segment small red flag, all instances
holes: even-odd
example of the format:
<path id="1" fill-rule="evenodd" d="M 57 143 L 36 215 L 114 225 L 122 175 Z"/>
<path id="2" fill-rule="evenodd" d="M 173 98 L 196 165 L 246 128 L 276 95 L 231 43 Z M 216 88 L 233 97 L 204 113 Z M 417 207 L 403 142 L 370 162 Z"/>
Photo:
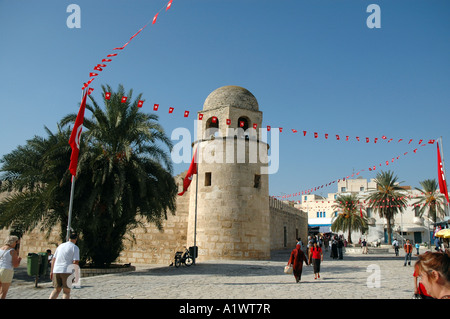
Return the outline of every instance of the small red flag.
<path id="1" fill-rule="evenodd" d="M 116 53 L 114 54 L 108 54 L 107 57 L 113 57 L 119 55 Z"/>
<path id="2" fill-rule="evenodd" d="M 106 100 L 110 100 L 111 94 L 110 92 L 105 92 L 105 98 Z"/>
<path id="3" fill-rule="evenodd" d="M 157 13 L 156 14 L 153 19 L 152 24 L 155 24 L 158 16 L 159 12 Z"/>
<path id="4" fill-rule="evenodd" d="M 123 96 L 121 100 L 121 103 L 125 103 L 127 101 L 127 97 L 125 96 Z"/>
<path id="5" fill-rule="evenodd" d="M 95 73 L 91 72 L 90 75 L 90 77 L 98 76 L 98 73 Z"/>
<path id="6" fill-rule="evenodd" d="M 308 131 L 303 131 L 303 135 L 306 136 L 307 132 Z"/>
<path id="7" fill-rule="evenodd" d="M 184 117 L 188 117 L 189 115 L 189 111 L 186 110 L 184 113 Z"/>
<path id="8" fill-rule="evenodd" d="M 170 9 L 172 5 L 173 0 L 170 0 L 167 5 L 166 10 L 166 11 Z"/>
<path id="9" fill-rule="evenodd" d="M 231 125 L 231 120 L 229 119 L 227 119 L 226 122 L 227 125 Z"/>
<path id="10" fill-rule="evenodd" d="M 102 62 L 110 62 L 113 60 L 111 59 L 102 59 Z"/>
<path id="11" fill-rule="evenodd" d="M 98 65 L 94 67 L 94 70 L 100 71 L 104 70 L 99 66 Z"/>
<path id="12" fill-rule="evenodd" d="M 336 135 L 336 139 L 339 140 L 340 140 L 340 139 L 339 135 Z"/>
<path id="13" fill-rule="evenodd" d="M 296 129 L 292 129 L 293 134 L 294 133 L 297 133 L 297 130 Z"/>
<path id="14" fill-rule="evenodd" d="M 254 129 L 257 129 L 257 123 L 254 123 L 253 126 Z"/>
<path id="15" fill-rule="evenodd" d="M 94 90 L 94 88 L 89 88 L 88 91 L 88 95 L 90 95 Z"/>
<path id="16" fill-rule="evenodd" d="M 369 143 L 369 139 L 370 138 L 366 137 L 366 143 Z"/>
<path id="17" fill-rule="evenodd" d="M 142 107 L 144 102 L 145 101 L 139 100 L 137 105 L 138 107 Z"/>
<path id="18" fill-rule="evenodd" d="M 314 132 L 314 138 L 318 138 L 318 133 L 316 132 Z"/>
<path id="19" fill-rule="evenodd" d="M 169 113 L 173 113 L 174 108 L 173 107 L 169 107 Z"/>
<path id="20" fill-rule="evenodd" d="M 283 130 L 282 126 L 281 128 L 280 126 L 279 131 L 282 132 Z"/>
<path id="21" fill-rule="evenodd" d="M 77 168 L 80 143 L 81 134 L 86 104 L 87 92 L 86 92 L 83 97 L 77 117 L 71 135 L 69 139 L 69 143 L 72 149 L 72 153 L 71 155 L 69 169 L 72 175 L 76 177 L 76 172 Z"/>
<path id="22" fill-rule="evenodd" d="M 159 106 L 159 104 L 154 104 L 153 110 L 156 111 L 158 110 Z"/>
<path id="23" fill-rule="evenodd" d="M 271 130 L 271 126 L 268 125 L 267 127 L 267 131 L 270 131 Z"/>
<path id="24" fill-rule="evenodd" d="M 325 138 L 328 139 L 328 135 L 329 134 L 325 133 Z"/>
<path id="25" fill-rule="evenodd" d="M 245 125 L 244 121 L 240 121 L 239 124 L 240 122 L 240 127 L 244 127 L 244 123 Z"/>
<path id="26" fill-rule="evenodd" d="M 212 123 L 217 123 L 217 117 L 213 116 L 212 119 Z"/>
<path id="27" fill-rule="evenodd" d="M 199 120 L 202 120 L 203 118 L 203 114 L 200 113 L 199 116 Z"/>

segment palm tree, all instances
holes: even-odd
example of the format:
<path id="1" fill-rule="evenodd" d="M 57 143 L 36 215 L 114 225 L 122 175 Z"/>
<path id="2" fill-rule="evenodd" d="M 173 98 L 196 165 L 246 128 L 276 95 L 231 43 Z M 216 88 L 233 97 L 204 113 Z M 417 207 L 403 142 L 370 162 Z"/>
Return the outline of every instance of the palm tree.
<path id="1" fill-rule="evenodd" d="M 111 92 L 110 100 L 105 100 L 105 110 L 102 109 L 94 98 L 90 96 L 91 104 L 86 104 L 86 109 L 92 112 L 92 118 L 85 118 L 84 125 L 87 130 L 85 134 L 85 142 L 88 146 L 80 157 L 78 168 L 76 192 L 78 199 L 73 208 L 74 224 L 83 230 L 84 250 L 97 266 L 108 265 L 118 257 L 123 247 L 123 237 L 140 224 L 139 217 L 155 224 L 158 228 L 162 229 L 162 220 L 166 218 L 168 212 L 174 213 L 177 189 L 172 173 L 172 164 L 169 152 L 173 145 L 157 121 L 157 115 L 139 112 L 138 101 L 143 97 L 140 93 L 134 101 L 132 89 L 127 94 L 121 84 L 116 93 L 108 86 L 102 86 L 104 97 L 106 92 Z M 76 113 L 65 117 L 62 121 L 63 125 L 76 120 Z M 127 96 L 127 102 L 122 103 L 122 96 Z"/>
<path id="2" fill-rule="evenodd" d="M 393 177 L 393 172 L 389 171 L 378 173 L 375 179 L 376 186 L 376 190 L 371 190 L 369 195 L 367 198 L 370 207 L 379 213 L 380 218 L 385 218 L 387 223 L 388 243 L 392 244 L 392 232 L 391 221 L 398 212 L 402 212 L 406 204 L 406 198 L 402 192 L 403 188 L 399 184 L 397 176 Z"/>
<path id="3" fill-rule="evenodd" d="M 418 206 L 419 210 L 420 217 L 422 217 L 426 211 L 428 213 L 428 217 L 435 223 L 437 222 L 437 218 L 442 218 L 445 214 L 445 199 L 444 195 L 439 192 L 437 180 L 433 179 L 428 179 L 420 182 L 422 189 L 416 188 L 421 194 L 418 199 L 413 205 Z"/>
<path id="4" fill-rule="evenodd" d="M 111 100 L 105 100 L 105 110 L 90 96 L 92 104 L 85 107 L 92 112 L 92 117 L 84 119 L 84 125 L 87 129 L 82 136 L 73 205 L 72 227 L 80 233 L 81 239 L 78 243 L 84 261 L 90 261 L 96 266 L 107 266 L 117 258 L 123 248 L 123 240 L 125 235 L 145 221 L 153 223 L 161 229 L 163 219 L 167 217 L 167 213 L 175 211 L 177 188 L 172 173 L 172 166 L 170 158 L 171 141 L 167 138 L 162 127 L 157 122 L 157 116 L 143 113 L 137 106 L 141 94 L 133 101 L 131 89 L 126 95 L 122 85 L 115 93 L 109 86 L 103 87 L 103 93 L 111 92 Z M 56 134 L 47 130 L 47 138 L 36 137 L 28 141 L 25 146 L 20 146 L 2 159 L 1 191 L 15 191 L 0 203 L 0 228 L 16 225 L 25 231 L 31 230 L 40 224 L 49 234 L 54 225 L 61 224 L 61 239 L 64 239 L 67 225 L 71 178 L 69 167 L 71 151 L 68 141 L 71 132 L 70 123 L 76 119 L 76 113 L 63 118 Z M 121 103 L 121 99 L 125 94 L 128 98 L 126 103 Z"/>
<path id="5" fill-rule="evenodd" d="M 341 212 L 334 218 L 331 228 L 332 232 L 344 231 L 348 230 L 348 242 L 352 244 L 351 233 L 352 231 L 357 230 L 363 231 L 367 229 L 367 221 L 362 212 L 362 207 L 359 202 L 357 195 L 352 193 L 353 194 L 347 194 L 339 195 L 336 200 L 337 203 L 333 205 L 333 208 Z"/>
<path id="6" fill-rule="evenodd" d="M 70 188 L 69 177 L 65 176 L 68 166 L 70 155 L 70 147 L 67 142 L 71 133 L 69 129 L 63 130 L 58 125 L 58 131 L 53 133 L 45 126 L 47 137 L 43 138 L 37 136 L 27 141 L 25 145 L 19 147 L 3 157 L 0 162 L 2 163 L 1 192 L 12 192 L 0 204 L 0 228 L 17 228 L 24 232 L 34 229 L 37 225 L 41 225 L 41 231 L 47 231 L 48 236 L 52 228 L 57 224 L 61 225 L 61 235 L 67 224 L 68 194 Z"/>

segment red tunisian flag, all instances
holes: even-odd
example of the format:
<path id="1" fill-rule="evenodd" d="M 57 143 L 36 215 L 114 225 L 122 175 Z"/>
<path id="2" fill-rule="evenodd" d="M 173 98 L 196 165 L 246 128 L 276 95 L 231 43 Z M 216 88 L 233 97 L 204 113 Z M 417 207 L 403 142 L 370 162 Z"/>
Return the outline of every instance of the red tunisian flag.
<path id="1" fill-rule="evenodd" d="M 180 196 L 182 196 L 187 190 L 193 178 L 193 174 L 197 174 L 197 149 L 196 149 L 187 173 L 184 179 L 183 184 L 183 191 L 180 193 L 177 194 Z"/>
<path id="2" fill-rule="evenodd" d="M 84 94 L 76 120 L 69 141 L 69 143 L 72 149 L 72 154 L 71 154 L 69 170 L 74 177 L 76 174 L 80 144 L 81 132 L 84 119 L 85 108 L 86 106 L 87 90 Z"/>
<path id="3" fill-rule="evenodd" d="M 449 199 L 447 186 L 444 172 L 443 165 L 441 157 L 439 148 L 439 144 L 437 142 L 437 147 L 438 167 L 438 176 L 440 191 L 443 195 L 444 194 L 447 200 L 447 203 L 449 203 Z"/>

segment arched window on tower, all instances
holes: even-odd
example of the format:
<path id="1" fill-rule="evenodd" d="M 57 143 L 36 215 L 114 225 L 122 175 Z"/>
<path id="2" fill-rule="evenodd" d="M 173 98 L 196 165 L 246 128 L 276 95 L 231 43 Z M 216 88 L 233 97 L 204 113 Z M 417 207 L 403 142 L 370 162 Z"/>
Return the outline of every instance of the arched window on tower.
<path id="1" fill-rule="evenodd" d="M 249 125 L 249 119 L 245 117 L 239 117 L 237 125 L 238 128 L 242 128 L 245 132 L 248 129 Z"/>
<path id="2" fill-rule="evenodd" d="M 217 137 L 219 133 L 219 120 L 217 117 L 213 116 L 206 121 L 206 125 L 205 130 L 206 134 L 205 138 L 212 137 L 212 136 Z"/>
<path id="3" fill-rule="evenodd" d="M 247 131 L 249 127 L 250 120 L 246 117 L 239 117 L 238 120 L 237 124 L 237 128 L 242 128 L 244 133 L 243 137 L 247 138 L 247 140 L 249 136 L 249 132 Z"/>

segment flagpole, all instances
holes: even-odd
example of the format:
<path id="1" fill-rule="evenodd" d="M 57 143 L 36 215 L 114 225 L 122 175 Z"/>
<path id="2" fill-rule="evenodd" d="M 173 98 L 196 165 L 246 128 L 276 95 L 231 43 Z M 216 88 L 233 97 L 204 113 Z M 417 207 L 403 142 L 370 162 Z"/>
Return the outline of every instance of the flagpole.
<path id="1" fill-rule="evenodd" d="M 71 230 L 71 225 L 73 206 L 73 199 L 74 195 L 75 183 L 76 177 L 73 175 L 72 174 L 71 188 L 69 205 L 68 220 L 67 228 L 66 233 L 66 241 L 70 240 L 69 239 L 70 234 Z M 82 96 L 81 100 L 83 103 L 83 99 L 85 92 L 85 90 L 89 90 L 89 87 L 88 87 L 82 90 Z"/>
<path id="2" fill-rule="evenodd" d="M 72 175 L 71 191 L 70 195 L 69 212 L 68 220 L 66 237 L 66 241 L 70 240 L 69 239 L 71 228 L 71 223 L 73 204 L 73 199 L 75 184 L 75 176 Z"/>
<path id="3" fill-rule="evenodd" d="M 199 170 L 198 155 L 197 158 L 194 160 L 197 161 L 196 167 L 197 165 L 196 184 L 195 204 L 195 213 L 194 232 L 194 239 L 193 258 L 193 263 L 195 266 L 196 262 L 196 254 L 197 250 L 196 239 L 197 219 L 197 206 L 198 188 Z M 195 153 L 193 154 L 196 154 L 198 150 L 199 146 L 199 142 L 197 142 L 197 149 Z"/>

